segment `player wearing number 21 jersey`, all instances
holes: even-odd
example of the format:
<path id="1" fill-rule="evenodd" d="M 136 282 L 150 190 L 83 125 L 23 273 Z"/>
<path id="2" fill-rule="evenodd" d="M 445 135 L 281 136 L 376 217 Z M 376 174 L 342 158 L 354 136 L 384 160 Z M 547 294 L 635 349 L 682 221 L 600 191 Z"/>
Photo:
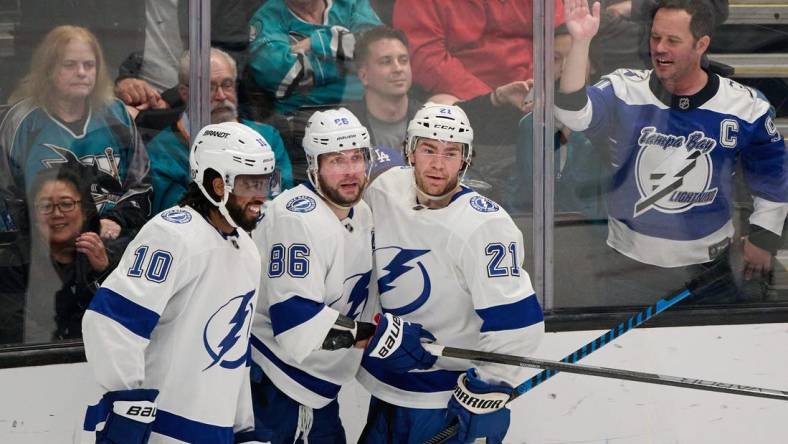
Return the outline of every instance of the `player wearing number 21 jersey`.
<path id="1" fill-rule="evenodd" d="M 411 166 L 393 168 L 381 174 L 369 187 L 364 198 L 373 210 L 375 229 L 375 269 L 382 312 L 401 318 L 404 323 L 420 324 L 443 345 L 525 356 L 535 350 L 543 334 L 543 315 L 527 273 L 522 267 L 524 252 L 522 235 L 508 214 L 494 202 L 459 184 L 471 157 L 472 130 L 461 108 L 427 103 L 409 124 L 406 151 Z M 468 370 L 470 362 L 440 357 L 428 368 L 429 361 L 422 359 L 416 369 L 405 373 L 392 370 L 386 359 L 375 355 L 382 347 L 373 348 L 374 338 L 357 378 L 373 395 L 367 426 L 361 443 L 422 442 L 440 430 L 458 413 L 465 418 L 465 425 L 481 420 L 491 425 L 475 429 L 490 442 L 500 442 L 508 427 L 508 409 L 473 413 L 449 402 L 459 382 L 464 391 L 478 382 L 486 391 L 499 392 L 504 396 L 525 379 L 523 372 L 515 367 L 479 364 L 475 370 Z M 467 428 L 459 433 L 467 443 L 475 436 Z"/>

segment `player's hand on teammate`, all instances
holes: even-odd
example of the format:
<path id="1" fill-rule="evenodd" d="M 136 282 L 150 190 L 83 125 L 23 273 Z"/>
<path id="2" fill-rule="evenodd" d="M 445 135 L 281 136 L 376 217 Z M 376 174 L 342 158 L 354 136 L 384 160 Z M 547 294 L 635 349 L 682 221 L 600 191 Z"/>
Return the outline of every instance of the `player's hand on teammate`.
<path id="1" fill-rule="evenodd" d="M 311 50 L 311 38 L 305 38 L 291 45 L 291 52 L 295 54 L 299 53 L 304 54 L 308 54 Z"/>
<path id="2" fill-rule="evenodd" d="M 743 265 L 744 279 L 749 280 L 754 277 L 763 276 L 767 276 L 771 269 L 771 262 L 772 254 L 768 251 L 754 245 L 746 236 L 742 238 L 743 246 Z"/>
<path id="3" fill-rule="evenodd" d="M 421 342 L 434 342 L 435 338 L 430 332 L 424 329 L 421 324 L 408 322 L 388 313 L 384 315 L 377 314 L 375 319 L 378 325 L 374 335 L 369 342 L 366 353 L 369 357 L 381 359 L 387 370 L 397 373 L 404 373 L 414 369 L 429 369 L 438 358 L 432 355 L 424 349 Z"/>
<path id="4" fill-rule="evenodd" d="M 154 402 L 160 391 L 152 389 L 136 389 L 130 390 L 115 391 L 106 393 L 101 400 L 111 409 L 102 429 L 96 432 L 96 444 L 147 444 L 156 414 L 156 406 Z"/>
<path id="5" fill-rule="evenodd" d="M 510 425 L 510 410 L 505 406 L 511 395 L 511 390 L 508 386 L 491 384 L 479 379 L 475 369 L 471 368 L 458 378 L 458 384 L 448 404 L 447 418 L 450 422 L 456 417 L 458 425 L 458 431 L 451 443 L 473 443 L 476 439 L 486 437 L 489 443 L 501 443 Z"/>
<path id="6" fill-rule="evenodd" d="M 590 41 L 598 32 L 600 21 L 600 2 L 594 2 L 592 7 L 589 11 L 588 0 L 564 0 L 565 18 L 565 22 L 570 35 L 576 40 L 581 40 Z"/>

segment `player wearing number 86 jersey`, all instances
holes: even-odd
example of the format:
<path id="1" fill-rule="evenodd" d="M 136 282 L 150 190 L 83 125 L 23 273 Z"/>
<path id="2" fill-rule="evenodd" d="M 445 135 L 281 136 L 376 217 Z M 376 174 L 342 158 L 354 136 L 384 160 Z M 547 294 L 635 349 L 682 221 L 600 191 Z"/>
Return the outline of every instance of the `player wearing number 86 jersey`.
<path id="1" fill-rule="evenodd" d="M 304 140 L 310 182 L 286 191 L 272 201 L 253 237 L 263 257 L 264 271 L 261 302 L 255 315 L 252 340 L 252 359 L 265 372 L 252 380 L 252 387 L 258 428 L 267 430 L 270 443 L 290 443 L 299 438 L 312 444 L 344 442 L 344 431 L 339 419 L 336 397 L 342 385 L 353 379 L 361 361 L 363 341 L 375 329 L 368 323 L 377 300 L 369 300 L 372 269 L 372 217 L 368 206 L 359 200 L 367 182 L 370 166 L 368 132 L 346 108 L 316 112 L 310 117 Z"/>

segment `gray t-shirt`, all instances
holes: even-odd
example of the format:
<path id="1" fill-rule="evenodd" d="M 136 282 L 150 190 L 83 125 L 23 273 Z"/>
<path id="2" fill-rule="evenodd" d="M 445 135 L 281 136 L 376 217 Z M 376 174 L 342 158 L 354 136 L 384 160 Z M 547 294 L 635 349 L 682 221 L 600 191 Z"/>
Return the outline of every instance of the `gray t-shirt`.
<path id="1" fill-rule="evenodd" d="M 368 114 L 369 129 L 376 147 L 384 147 L 396 150 L 401 150 L 402 144 L 406 137 L 407 123 L 407 118 L 396 122 L 384 122 Z"/>

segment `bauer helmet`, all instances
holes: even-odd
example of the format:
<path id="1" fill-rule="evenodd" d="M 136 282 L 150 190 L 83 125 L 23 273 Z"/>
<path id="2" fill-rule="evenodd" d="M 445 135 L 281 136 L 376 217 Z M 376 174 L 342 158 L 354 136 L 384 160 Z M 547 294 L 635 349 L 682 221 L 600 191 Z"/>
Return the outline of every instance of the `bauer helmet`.
<path id="1" fill-rule="evenodd" d="M 362 149 L 365 160 L 365 178 L 368 182 L 372 164 L 371 158 L 369 133 L 354 114 L 345 108 L 341 108 L 314 112 L 310 117 L 306 125 L 303 146 L 308 164 L 307 171 L 310 182 L 319 194 L 330 203 L 341 208 L 350 208 L 346 205 L 341 205 L 327 197 L 320 188 L 320 183 L 318 179 L 319 165 L 319 159 L 321 155 L 351 150 Z"/>
<path id="2" fill-rule="evenodd" d="M 224 122 L 205 126 L 200 130 L 191 147 L 189 159 L 192 179 L 206 198 L 215 205 L 231 225 L 236 225 L 225 206 L 236 185 L 236 177 L 243 175 L 269 175 L 268 191 L 274 190 L 278 185 L 278 175 L 275 169 L 275 156 L 268 142 L 256 131 L 242 124 L 235 122 Z M 207 191 L 205 183 L 205 174 L 206 170 L 214 170 L 224 180 L 224 194 L 219 202 Z"/>

